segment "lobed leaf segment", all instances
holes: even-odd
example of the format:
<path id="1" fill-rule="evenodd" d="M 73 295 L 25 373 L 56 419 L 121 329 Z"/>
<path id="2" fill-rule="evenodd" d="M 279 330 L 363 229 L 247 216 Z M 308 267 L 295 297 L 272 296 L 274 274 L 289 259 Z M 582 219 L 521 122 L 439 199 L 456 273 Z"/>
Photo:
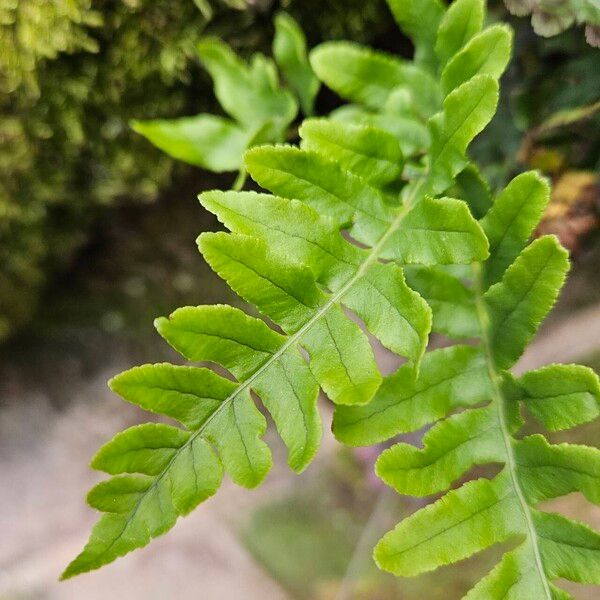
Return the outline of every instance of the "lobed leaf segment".
<path id="1" fill-rule="evenodd" d="M 436 294 L 436 287 L 444 285 L 444 304 L 430 303 L 444 330 L 453 337 L 477 337 L 478 344 L 458 344 L 425 354 L 417 380 L 410 380 L 404 367 L 385 380 L 372 402 L 364 407 L 336 407 L 334 429 L 337 439 L 349 445 L 371 445 L 434 423 L 423 439 L 423 449 L 401 442 L 384 451 L 376 463 L 377 474 L 399 493 L 414 496 L 429 496 L 446 491 L 476 465 L 499 464 L 502 471 L 492 479 L 482 478 L 467 482 L 401 522 L 378 543 L 374 558 L 381 568 L 402 576 L 412 576 L 461 560 L 498 542 L 514 542 L 516 546 L 504 555 L 499 565 L 467 594 L 466 599 L 571 598 L 550 582 L 560 577 L 581 583 L 599 584 L 600 534 L 583 524 L 539 509 L 539 503 L 573 492 L 582 492 L 590 502 L 599 503 L 600 450 L 583 445 L 552 444 L 541 434 L 518 436 L 523 425 L 522 408 L 550 431 L 566 429 L 595 419 L 599 413 L 600 387 L 597 375 L 589 368 L 577 365 L 551 365 L 515 378 L 509 371 L 523 352 L 556 299 L 569 267 L 567 253 L 553 236 L 544 236 L 527 245 L 528 238 L 539 222 L 549 197 L 548 184 L 535 173 L 529 172 L 516 177 L 498 197 L 480 222 L 490 242 L 490 258 L 473 265 L 469 285 L 446 272 L 438 282 L 433 271 L 420 280 L 423 295 Z M 469 331 L 451 327 L 446 317 L 452 314 L 453 295 Z"/>

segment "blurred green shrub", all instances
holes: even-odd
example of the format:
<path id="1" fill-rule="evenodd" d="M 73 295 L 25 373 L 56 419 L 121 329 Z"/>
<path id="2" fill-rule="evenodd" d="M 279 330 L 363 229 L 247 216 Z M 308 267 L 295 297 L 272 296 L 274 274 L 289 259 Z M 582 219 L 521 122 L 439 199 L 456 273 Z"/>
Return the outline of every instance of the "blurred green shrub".
<path id="1" fill-rule="evenodd" d="M 0 0 L 0 339 L 31 316 L 44 283 L 63 266 L 86 239 L 98 215 L 115 201 L 150 201 L 169 180 L 173 162 L 128 129 L 128 120 L 197 113 L 199 109 L 215 108 L 206 75 L 189 66 L 198 38 L 207 31 L 249 51 L 269 47 L 272 35 L 271 13 L 282 6 L 294 13 L 316 40 L 342 36 L 365 40 L 390 20 L 381 0 L 331 0 L 325 8 L 319 0 L 276 2 L 269 0 L 59 0 Z"/>

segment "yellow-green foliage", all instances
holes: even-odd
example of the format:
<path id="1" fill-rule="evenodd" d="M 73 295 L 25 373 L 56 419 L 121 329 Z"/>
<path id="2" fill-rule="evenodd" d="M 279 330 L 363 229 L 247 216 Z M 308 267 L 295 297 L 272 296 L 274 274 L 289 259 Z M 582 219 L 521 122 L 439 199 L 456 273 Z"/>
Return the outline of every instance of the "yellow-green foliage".
<path id="1" fill-rule="evenodd" d="M 0 0 L 0 49 L 0 89 L 4 93 L 12 91 L 24 84 L 33 90 L 37 90 L 36 69 L 39 60 L 46 58 L 54 59 L 60 52 L 71 52 L 82 50 L 93 52 L 98 51 L 98 42 L 88 33 L 87 28 L 97 27 L 101 22 L 101 14 L 91 8 L 91 0 L 29 0 L 23 3 L 16 0 Z"/>
<path id="2" fill-rule="evenodd" d="M 0 0 L 0 339 L 31 316 L 41 286 L 84 240 L 98 213 L 117 200 L 151 200 L 168 181 L 173 161 L 154 149 L 128 128 L 129 120 L 193 114 L 213 107 L 208 80 L 191 61 L 196 43 L 204 33 L 217 34 L 248 53 L 271 42 L 270 19 L 258 18 L 265 9 L 278 7 L 278 2 L 255 2 L 250 5 L 243 0 L 119 0 L 107 2 L 96 0 Z M 308 25 L 315 38 L 339 35 L 372 35 L 375 19 L 386 20 L 379 0 L 366 2 L 334 0 L 316 17 L 312 2 L 286 2 Z"/>

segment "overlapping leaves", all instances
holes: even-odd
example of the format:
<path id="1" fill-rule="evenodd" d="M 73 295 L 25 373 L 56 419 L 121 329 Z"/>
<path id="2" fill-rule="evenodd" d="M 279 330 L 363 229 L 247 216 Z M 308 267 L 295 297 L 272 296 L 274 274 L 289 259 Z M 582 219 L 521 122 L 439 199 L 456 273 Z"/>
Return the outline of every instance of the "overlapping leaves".
<path id="1" fill-rule="evenodd" d="M 342 107 L 331 114 L 332 119 L 372 125 L 385 130 L 396 137 L 405 156 L 416 156 L 427 151 L 430 160 L 435 162 L 436 154 L 449 152 L 441 130 L 454 131 L 452 121 L 463 123 L 470 111 L 478 110 L 481 97 L 461 98 L 461 103 L 453 102 L 451 92 L 477 75 L 487 75 L 497 80 L 509 61 L 512 34 L 506 26 L 498 24 L 484 29 L 485 5 L 484 0 L 457 0 L 446 12 L 438 0 L 418 1 L 390 0 L 389 4 L 400 25 L 416 44 L 416 59 L 412 62 L 348 42 L 327 42 L 315 48 L 310 55 L 311 66 L 319 78 L 343 98 L 353 103 Z M 432 172 L 432 191 L 438 193 L 450 184 L 454 176 L 465 168 L 464 151 L 452 157 L 449 153 L 441 164 L 452 167 L 452 173 Z M 448 122 L 443 124 L 438 122 L 444 114 Z M 446 111 L 438 113 L 444 102 Z M 437 113 L 436 120 L 427 121 Z"/>
<path id="2" fill-rule="evenodd" d="M 539 503 L 574 492 L 581 492 L 590 502 L 599 503 L 600 450 L 584 446 L 549 443 L 544 435 L 520 436 L 523 409 L 553 432 L 596 419 L 600 408 L 600 385 L 596 373 L 579 365 L 551 365 L 515 378 L 510 372 L 555 302 L 569 267 L 567 254 L 554 237 L 542 237 L 527 245 L 549 199 L 548 184 L 534 172 L 517 176 L 491 204 L 474 170 L 463 188 L 490 242 L 490 258 L 473 266 L 471 275 L 456 277 L 446 270 L 415 267 L 408 274 L 408 281 L 423 295 L 433 309 L 433 328 L 452 338 L 478 338 L 477 345 L 457 345 L 425 353 L 418 377 L 413 380 L 405 367 L 385 379 L 372 402 L 364 406 L 335 408 L 334 431 L 338 439 L 352 445 L 369 445 L 434 424 L 424 437 L 422 449 L 402 442 L 384 451 L 377 463 L 377 473 L 399 493 L 415 496 L 429 496 L 447 491 L 476 465 L 499 464 L 502 468 L 497 476 L 469 481 L 401 522 L 378 543 L 374 555 L 379 567 L 401 576 L 413 576 L 461 560 L 498 543 L 513 543 L 496 568 L 465 596 L 470 599 L 570 598 L 552 582 L 560 577 L 579 583 L 600 584 L 600 534 L 583 524 L 540 509 Z M 440 48 L 453 16 L 478 3 L 458 0 L 442 18 L 435 45 L 423 55 L 441 57 Z M 464 48 L 475 45 L 476 34 Z"/>
<path id="3" fill-rule="evenodd" d="M 383 344 L 410 360 L 406 368 L 417 374 L 430 326 L 430 308 L 406 285 L 400 264 L 466 264 L 487 256 L 487 242 L 463 201 L 426 195 L 427 191 L 445 187 L 443 182 L 462 169 L 467 145 L 492 117 L 497 99 L 497 84 L 491 76 L 477 75 L 450 93 L 430 125 L 433 139 L 440 144 L 420 179 L 407 183 L 402 179 L 402 153 L 394 136 L 357 124 L 311 122 L 302 128 L 303 150 L 290 146 L 264 146 L 247 152 L 246 167 L 257 183 L 277 195 L 212 191 L 201 196 L 202 203 L 219 217 L 232 233 L 202 234 L 198 243 L 207 261 L 239 295 L 280 328 L 279 332 L 262 321 L 229 307 L 200 307 L 183 309 L 156 323 L 161 334 L 188 359 L 216 362 L 233 374 L 234 383 L 206 369 L 151 364 L 119 375 L 110 385 L 128 401 L 181 422 L 185 431 L 168 425 L 144 425 L 123 432 L 101 450 L 93 465 L 115 476 L 90 492 L 89 502 L 104 513 L 83 553 L 68 567 L 65 576 L 99 567 L 169 529 L 178 517 L 217 490 L 223 469 L 240 485 L 257 486 L 269 470 L 271 457 L 261 438 L 266 424 L 251 395 L 253 391 L 269 411 L 288 450 L 290 466 L 300 471 L 313 457 L 321 433 L 315 402 L 319 386 L 338 404 L 368 404 L 382 382 L 366 335 L 345 312 L 351 309 Z M 366 176 L 374 159 L 371 148 L 385 138 L 377 177 Z M 377 186 L 405 187 L 401 201 Z M 451 113 L 456 106 L 472 105 L 469 112 Z M 341 235 L 344 228 L 363 248 Z M 382 174 L 387 162 L 395 165 L 390 174 Z"/>
<path id="4" fill-rule="evenodd" d="M 187 307 L 156 323 L 160 334 L 189 360 L 214 362 L 232 373 L 234 382 L 205 368 L 148 365 L 125 372 L 111 382 L 112 389 L 134 404 L 178 421 L 186 428 L 152 424 L 134 427 L 118 435 L 101 450 L 92 465 L 115 476 L 92 490 L 88 499 L 94 507 L 105 512 L 82 554 L 70 565 L 65 576 L 98 567 L 171 528 L 176 518 L 216 491 L 224 470 L 241 486 L 258 486 L 272 465 L 269 450 L 261 439 L 267 422 L 256 407 L 251 392 L 261 399 L 289 450 L 289 465 L 300 471 L 312 460 L 322 432 L 315 401 L 320 386 L 336 404 L 357 405 L 368 403 L 382 383 L 367 336 L 346 311 L 350 309 L 383 344 L 409 360 L 406 368 L 417 374 L 432 321 L 428 306 L 405 282 L 400 264 L 467 264 L 487 256 L 487 241 L 463 201 L 418 195 L 419 184 L 410 184 L 404 202 L 390 204 L 383 193 L 358 174 L 371 159 L 368 145 L 387 134 L 352 125 L 333 124 L 333 128 L 308 125 L 301 135 L 311 140 L 312 150 L 288 146 L 264 146 L 247 152 L 246 167 L 257 183 L 278 195 L 250 192 L 209 192 L 201 195 L 201 203 L 216 215 L 232 233 L 204 233 L 198 243 L 206 261 L 243 298 L 279 329 L 229 306 Z M 484 107 L 495 104 L 497 89 L 492 79 L 477 77 L 453 92 L 454 96 L 489 95 Z M 493 111 L 486 108 L 470 117 L 478 122 L 462 125 L 472 138 L 490 119 Z M 392 138 L 382 160 L 396 163 L 401 158 Z M 340 147 L 340 164 L 325 158 L 336 145 Z M 460 135 L 456 142 L 459 154 L 469 140 Z M 351 238 L 361 242 L 361 248 L 341 233 L 347 226 Z M 355 132 L 363 136 L 366 144 L 356 144 Z"/>
<path id="5" fill-rule="evenodd" d="M 340 440 L 353 445 L 374 444 L 439 421 L 424 436 L 422 449 L 402 442 L 383 452 L 377 463 L 377 473 L 399 493 L 415 496 L 428 496 L 444 492 L 469 472 L 474 465 L 501 464 L 503 469 L 494 478 L 472 480 L 401 522 L 378 543 L 374 557 L 381 568 L 403 576 L 412 576 L 461 560 L 496 543 L 512 541 L 515 547 L 466 597 L 491 600 L 505 598 L 570 598 L 551 581 L 562 577 L 580 583 L 600 583 L 600 535 L 584 525 L 561 516 L 539 511 L 540 502 L 577 491 L 594 503 L 599 503 L 600 451 L 590 447 L 565 444 L 552 445 L 541 434 L 520 437 L 522 407 L 550 430 L 565 429 L 597 418 L 600 407 L 600 387 L 597 375 L 586 367 L 574 365 L 551 365 L 516 378 L 507 371 L 518 360 L 556 299 L 569 267 L 566 252 L 553 237 L 543 237 L 526 245 L 543 212 L 549 196 L 548 184 L 533 172 L 517 176 L 499 196 L 481 222 L 490 242 L 490 259 L 474 266 L 472 287 L 456 280 L 451 284 L 460 292 L 447 291 L 445 312 L 450 312 L 455 293 L 458 313 L 465 310 L 465 289 L 470 295 L 470 335 L 479 337 L 479 345 L 458 345 L 426 353 L 418 378 L 411 381 L 403 367 L 385 380 L 370 405 L 335 409 L 334 431 Z M 430 278 L 421 280 L 423 291 L 442 285 Z M 445 282 L 453 277 L 444 273 Z"/>

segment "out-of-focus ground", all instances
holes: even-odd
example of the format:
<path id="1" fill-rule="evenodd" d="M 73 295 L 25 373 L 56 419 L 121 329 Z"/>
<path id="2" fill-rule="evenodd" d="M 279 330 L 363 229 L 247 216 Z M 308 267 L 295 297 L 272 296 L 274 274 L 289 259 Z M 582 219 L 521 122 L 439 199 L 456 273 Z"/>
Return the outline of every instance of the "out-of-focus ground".
<path id="1" fill-rule="evenodd" d="M 83 546 L 95 516 L 83 503 L 85 491 L 100 478 L 87 467 L 88 459 L 104 441 L 120 428 L 136 422 L 140 417 L 133 408 L 125 406 L 106 389 L 105 379 L 128 364 L 116 361 L 84 385 L 66 410 L 58 412 L 40 392 L 25 393 L 20 399 L 20 405 L 13 405 L 0 413 L 0 475 L 2 482 L 0 501 L 0 598 L 64 599 L 139 598 L 156 599 L 194 597 L 200 589 L 204 598 L 286 598 L 281 588 L 261 571 L 239 542 L 230 523 L 260 499 L 255 494 L 239 494 L 232 485 L 225 485 L 218 498 L 210 501 L 177 526 L 171 535 L 99 572 L 62 583 L 56 580 L 63 567 Z M 280 478 L 273 476 L 260 494 L 271 494 Z"/>
<path id="2" fill-rule="evenodd" d="M 84 504 L 85 492 L 101 477 L 87 467 L 96 449 L 117 431 L 148 417 L 107 391 L 106 382 L 111 375 L 141 362 L 176 358 L 151 330 L 151 317 L 182 305 L 232 300 L 220 283 L 210 274 L 195 251 L 194 239 L 199 231 L 216 225 L 198 210 L 190 212 L 186 197 L 182 202 L 121 216 L 48 298 L 38 321 L 17 341 L 2 349 L 0 372 L 0 600 L 62 600 L 200 598 L 207 600 L 311 598 L 321 600 L 410 598 L 456 599 L 493 564 L 494 552 L 413 581 L 398 581 L 375 570 L 370 559 L 370 548 L 381 533 L 418 504 L 383 492 L 365 467 L 374 457 L 339 451 L 328 432 L 330 417 L 325 401 L 321 402 L 326 436 L 318 459 L 300 478 L 290 473 L 275 439 L 268 440 L 275 448 L 276 466 L 263 487 L 250 492 L 226 482 L 218 494 L 179 523 L 170 533 L 98 572 L 59 584 L 57 578 L 66 564 L 83 546 L 96 515 Z M 548 362 L 597 361 L 600 351 L 600 293 L 597 270 L 599 251 L 597 243 L 581 255 L 561 301 L 518 367 L 523 370 Z M 565 513 L 600 527 L 600 511 L 575 494 L 556 502 Z M 584 427 L 572 438 L 599 445 L 598 424 Z M 597 599 L 588 589 L 570 589 L 581 600 Z M 164 237 L 163 231 L 178 231 L 178 236 Z"/>

